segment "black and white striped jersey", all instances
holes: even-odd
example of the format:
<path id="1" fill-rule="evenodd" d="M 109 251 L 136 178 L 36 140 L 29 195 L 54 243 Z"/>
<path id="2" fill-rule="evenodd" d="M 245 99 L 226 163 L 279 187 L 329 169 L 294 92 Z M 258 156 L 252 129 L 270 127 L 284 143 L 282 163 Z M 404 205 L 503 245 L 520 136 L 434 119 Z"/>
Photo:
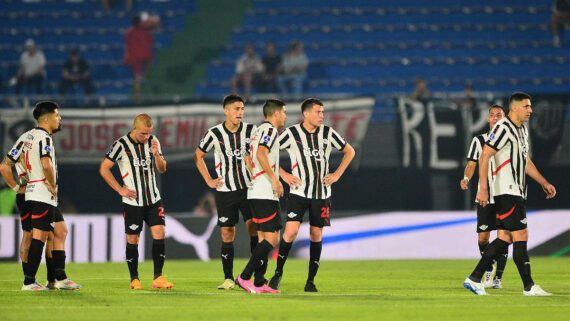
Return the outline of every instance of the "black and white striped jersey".
<path id="1" fill-rule="evenodd" d="M 488 139 L 489 133 L 478 135 L 473 138 L 470 146 L 468 155 L 467 160 L 470 161 L 479 162 L 479 159 L 482 153 L 482 150 L 486 140 Z M 494 157 L 489 157 L 489 165 L 487 179 L 488 177 L 488 182 L 487 182 L 489 194 L 489 203 L 494 205 L 494 200 L 493 196 L 494 194 L 493 173 L 495 169 Z M 479 190 L 479 182 L 478 184 L 478 192 Z M 476 198 L 475 200 L 476 204 L 477 202 Z"/>
<path id="2" fill-rule="evenodd" d="M 151 141 L 155 139 L 158 143 L 158 153 L 162 156 L 160 143 L 156 137 L 151 135 L 146 143 L 138 143 L 134 142 L 128 133 L 114 142 L 106 155 L 106 158 L 118 164 L 123 182 L 126 187 L 137 192 L 137 198 L 132 200 L 125 197 L 122 198 L 123 203 L 134 206 L 148 206 L 157 203 L 161 198 L 156 181 L 155 162 L 154 157 L 151 151 Z"/>
<path id="3" fill-rule="evenodd" d="M 216 190 L 224 192 L 246 189 L 251 185 L 251 175 L 247 168 L 244 156 L 249 151 L 251 138 L 252 133 L 255 131 L 256 126 L 252 124 L 241 123 L 237 131 L 232 132 L 226 128 L 225 123 L 221 123 L 209 129 L 200 142 L 198 148 L 206 153 L 214 149 L 215 170 L 218 177 L 224 177 L 224 185 Z"/>
<path id="4" fill-rule="evenodd" d="M 494 157 L 496 168 L 493 172 L 494 180 L 494 190 L 495 196 L 508 194 L 522 197 L 526 199 L 527 192 L 526 179 L 526 173 L 527 159 L 529 151 L 529 138 L 527 126 L 523 124 L 519 127 L 515 125 L 508 116 L 499 121 L 492 130 L 486 142 L 485 143 L 497 151 Z"/>
<path id="5" fill-rule="evenodd" d="M 252 185 L 247 191 L 248 199 L 261 199 L 278 201 L 278 198 L 275 196 L 272 183 L 269 176 L 261 166 L 257 157 L 257 152 L 259 148 L 267 148 L 268 152 L 267 156 L 269 164 L 275 175 L 279 180 L 279 149 L 278 130 L 270 123 L 266 121 L 257 127 L 252 136 L 250 149 L 252 162 Z"/>
<path id="6" fill-rule="evenodd" d="M 28 132 L 30 135 L 29 147 L 24 148 L 25 165 L 29 180 L 26 186 L 25 197 L 25 201 L 35 201 L 49 204 L 53 206 L 57 206 L 58 202 L 53 195 L 44 184 L 46 181 L 41 160 L 45 157 L 50 157 L 54 171 L 54 175 L 57 191 L 57 182 L 58 174 L 56 156 L 52 138 L 46 130 L 38 127 Z"/>
<path id="7" fill-rule="evenodd" d="M 25 149 L 31 149 L 31 141 L 33 140 L 32 129 L 22 134 L 17 140 L 11 149 L 6 156 L 15 163 L 14 168 L 15 166 L 18 177 L 17 183 L 21 185 L 26 185 L 28 181 L 28 175 L 26 169 L 25 160 L 26 158 L 25 153 Z"/>
<path id="8" fill-rule="evenodd" d="M 302 184 L 299 188 L 291 190 L 291 193 L 307 198 L 318 199 L 325 199 L 331 197 L 331 187 L 324 186 L 323 181 L 324 176 L 329 173 L 329 159 L 332 148 L 342 151 L 346 145 L 346 141 L 332 128 L 328 126 L 322 125 L 313 133 L 308 132 L 302 124 L 296 124 L 286 129 L 279 137 L 280 143 L 280 149 L 288 151 L 291 162 L 291 173 L 302 180 Z"/>

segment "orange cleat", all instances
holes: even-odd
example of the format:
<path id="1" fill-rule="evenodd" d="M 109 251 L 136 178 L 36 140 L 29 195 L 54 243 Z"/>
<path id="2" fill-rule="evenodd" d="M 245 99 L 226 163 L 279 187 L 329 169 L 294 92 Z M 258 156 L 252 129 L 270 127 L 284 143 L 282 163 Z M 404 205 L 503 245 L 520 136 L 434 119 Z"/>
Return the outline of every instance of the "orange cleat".
<path id="1" fill-rule="evenodd" d="M 142 290 L 143 288 L 141 284 L 139 279 L 134 279 L 130 284 L 130 289 L 138 290 Z"/>
<path id="2" fill-rule="evenodd" d="M 173 283 L 167 281 L 165 277 L 163 276 L 161 276 L 152 281 L 152 288 L 159 289 L 168 289 L 173 288 Z"/>

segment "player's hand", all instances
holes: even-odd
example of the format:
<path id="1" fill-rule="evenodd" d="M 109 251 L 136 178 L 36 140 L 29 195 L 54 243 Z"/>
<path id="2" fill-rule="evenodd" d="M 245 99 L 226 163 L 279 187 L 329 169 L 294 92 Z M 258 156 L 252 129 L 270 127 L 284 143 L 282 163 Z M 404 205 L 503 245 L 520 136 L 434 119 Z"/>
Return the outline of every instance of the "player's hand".
<path id="1" fill-rule="evenodd" d="M 275 196 L 279 198 L 283 196 L 284 194 L 284 190 L 282 185 L 279 179 L 274 179 L 272 182 L 274 192 Z"/>
<path id="2" fill-rule="evenodd" d="M 211 179 L 211 180 L 207 182 L 207 185 L 211 188 L 218 189 L 216 188 L 221 188 L 224 184 L 224 177 L 219 177 L 215 179 Z"/>
<path id="3" fill-rule="evenodd" d="M 300 187 L 302 183 L 301 179 L 289 173 L 283 173 L 282 177 L 285 182 L 290 186 L 290 188 L 295 190 Z"/>
<path id="4" fill-rule="evenodd" d="M 152 139 L 151 142 L 151 151 L 154 156 L 157 156 L 158 154 L 158 141 L 156 139 Z"/>
<path id="5" fill-rule="evenodd" d="M 469 186 L 468 185 L 469 180 L 467 179 L 462 179 L 460 182 L 460 186 L 463 191 L 468 190 Z"/>
<path id="6" fill-rule="evenodd" d="M 556 191 L 555 187 L 551 184 L 547 182 L 541 185 L 541 186 L 543 190 L 546 194 L 546 199 L 550 199 L 555 197 L 556 193 Z"/>
<path id="7" fill-rule="evenodd" d="M 334 183 L 337 182 L 340 177 L 340 175 L 338 175 L 335 173 L 329 173 L 323 178 L 323 182 L 326 187 L 330 186 Z"/>
<path id="8" fill-rule="evenodd" d="M 45 181 L 44 180 L 44 184 L 47 188 L 49 192 L 53 195 L 55 200 L 57 200 L 58 196 L 56 187 L 52 186 L 52 185 Z"/>
<path id="9" fill-rule="evenodd" d="M 125 197 L 132 200 L 133 198 L 134 200 L 137 196 L 136 191 L 128 189 L 128 188 L 124 186 L 120 188 L 118 192 L 122 197 Z"/>
<path id="10" fill-rule="evenodd" d="M 480 188 L 477 194 L 476 199 L 479 204 L 483 207 L 484 207 L 488 204 L 489 200 L 489 197 L 488 192 L 486 188 Z"/>

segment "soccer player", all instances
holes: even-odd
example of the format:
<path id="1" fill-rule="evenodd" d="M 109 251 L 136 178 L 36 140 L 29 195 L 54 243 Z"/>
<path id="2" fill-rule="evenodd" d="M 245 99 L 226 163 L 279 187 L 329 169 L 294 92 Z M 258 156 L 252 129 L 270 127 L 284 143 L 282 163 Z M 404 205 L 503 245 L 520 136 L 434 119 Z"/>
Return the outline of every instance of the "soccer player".
<path id="1" fill-rule="evenodd" d="M 476 230 L 478 234 L 478 244 L 479 250 L 482 256 L 489 243 L 491 230 L 496 230 L 496 207 L 493 198 L 493 173 L 496 169 L 493 157 L 489 161 L 488 179 L 489 203 L 486 207 L 482 207 L 476 200 L 477 216 L 477 225 Z M 464 176 L 460 183 L 461 189 L 468 190 L 468 184 L 474 173 L 485 142 L 489 136 L 489 132 L 475 136 L 472 140 L 467 158 L 467 164 L 464 171 Z M 502 289 L 502 277 L 506 264 L 508 252 L 508 246 L 504 252 L 498 257 L 496 274 L 494 278 L 492 269 L 488 269 L 485 273 L 483 283 L 485 287 L 492 287 L 498 289 Z M 502 106 L 496 105 L 492 105 L 489 109 L 488 120 L 490 131 L 497 122 L 505 116 Z"/>
<path id="2" fill-rule="evenodd" d="M 304 119 L 302 123 L 294 125 L 286 129 L 280 136 L 280 148 L 288 151 L 291 161 L 291 174 L 280 168 L 280 173 L 284 181 L 291 186 L 289 198 L 287 200 L 287 222 L 280 245 L 275 273 L 268 285 L 274 289 L 278 289 L 283 272 L 283 268 L 292 244 L 296 237 L 305 212 L 309 210 L 310 236 L 310 256 L 308 276 L 304 290 L 306 292 L 318 292 L 314 282 L 320 263 L 320 259 L 322 248 L 322 235 L 324 226 L 330 226 L 331 185 L 338 181 L 354 157 L 355 153 L 354 148 L 349 144 L 331 127 L 323 125 L 324 113 L 324 105 L 319 99 L 309 98 L 302 103 L 301 108 Z M 333 173 L 329 173 L 329 165 L 330 153 L 333 148 L 340 151 L 344 154 L 341 163 Z"/>
<path id="3" fill-rule="evenodd" d="M 258 231 L 259 241 L 242 273 L 237 276 L 237 284 L 249 293 L 281 293 L 271 288 L 265 283 L 264 275 L 267 268 L 268 256 L 270 252 L 279 242 L 279 234 L 282 227 L 280 218 L 279 199 L 283 194 L 283 187 L 279 179 L 279 152 L 278 129 L 284 126 L 286 118 L 286 107 L 282 101 L 275 99 L 269 99 L 264 103 L 263 110 L 265 121 L 257 129 L 252 138 L 250 148 L 252 160 L 252 185 L 248 191 L 248 199 L 252 208 L 253 220 Z M 251 277 L 255 271 L 255 277 L 252 283 Z"/>
<path id="4" fill-rule="evenodd" d="M 218 216 L 218 224 L 220 228 L 222 241 L 221 252 L 221 258 L 225 281 L 217 288 L 227 290 L 235 288 L 233 273 L 235 226 L 239 221 L 239 212 L 241 212 L 250 236 L 250 248 L 252 253 L 258 242 L 257 232 L 251 218 L 251 210 L 247 197 L 247 190 L 251 183 L 251 176 L 247 168 L 245 159 L 249 151 L 251 135 L 255 130 L 255 125 L 243 123 L 244 106 L 245 98 L 235 94 L 230 94 L 223 98 L 223 110 L 226 118 L 224 122 L 209 129 L 200 143 L 194 154 L 194 161 L 200 173 L 209 187 L 216 189 L 215 199 Z M 211 178 L 203 158 L 214 148 L 216 179 Z"/>
<path id="5" fill-rule="evenodd" d="M 167 163 L 162 154 L 159 140 L 152 135 L 153 127 L 153 122 L 150 116 L 144 113 L 138 115 L 134 120 L 132 131 L 116 140 L 107 153 L 100 166 L 100 174 L 110 187 L 122 196 L 123 212 L 127 244 L 126 245 L 126 259 L 131 278 L 130 289 L 142 290 L 138 272 L 138 244 L 144 221 L 150 228 L 153 240 L 152 247 L 152 256 L 154 264 L 154 277 L 151 287 L 161 289 L 168 289 L 173 287 L 173 283 L 169 282 L 162 274 L 165 258 L 165 216 L 160 194 L 156 182 L 155 166 L 161 174 L 165 172 Z M 121 186 L 110 171 L 116 162 L 118 164 L 123 183 Z"/>
<path id="6" fill-rule="evenodd" d="M 65 272 L 65 241 L 67 234 L 67 228 L 61 212 L 57 207 L 58 203 L 57 196 L 58 190 L 57 181 L 57 164 L 52 136 L 61 129 L 61 117 L 59 113 L 59 107 L 55 102 L 44 101 L 37 104 L 32 114 L 37 121 L 37 127 L 28 132 L 27 140 L 24 144 L 25 166 L 28 177 L 25 193 L 25 201 L 29 203 L 32 222 L 32 238 L 28 254 L 28 261 L 25 278 L 22 290 L 31 290 L 35 291 L 48 289 L 37 283 L 35 277 L 40 264 L 43 249 L 49 233 L 53 230 L 54 236 L 52 256 L 55 273 L 55 279 L 54 288 L 68 290 L 80 289 L 81 285 L 74 282 L 68 278 Z"/>
<path id="7" fill-rule="evenodd" d="M 493 260 L 504 252 L 511 242 L 513 245 L 513 258 L 523 282 L 523 295 L 528 296 L 547 296 L 552 295 L 533 282 L 531 275 L 530 262 L 527 249 L 528 232 L 525 201 L 527 195 L 526 174 L 538 182 L 546 194 L 547 200 L 556 196 L 556 189 L 540 173 L 529 157 L 529 135 L 527 127 L 524 123 L 528 121 L 532 112 L 530 95 L 520 92 L 515 92 L 509 98 L 509 113 L 507 117 L 500 120 L 492 130 L 486 142 L 479 160 L 479 190 L 477 194 L 477 201 L 482 207 L 486 207 L 489 201 L 488 178 L 487 178 L 489 158 L 494 156 L 494 161 L 497 167 L 493 172 L 495 179 L 493 183 L 494 189 L 494 199 L 497 209 L 498 236 L 487 248 L 478 264 L 470 276 L 465 279 L 463 286 L 477 295 L 486 295 L 484 287 L 480 282 L 486 267 L 490 266 Z"/>
<path id="8" fill-rule="evenodd" d="M 25 166 L 25 157 L 21 157 L 25 147 L 29 143 L 29 139 L 33 137 L 30 130 L 21 135 L 6 156 L 0 166 L 0 173 L 8 186 L 17 193 L 16 198 L 16 202 L 20 215 L 22 234 L 22 240 L 20 246 L 20 257 L 24 274 L 26 275 L 29 248 L 32 240 L 32 219 L 30 213 L 30 203 L 25 201 L 25 193 L 28 177 Z M 54 234 L 50 232 L 47 239 L 45 255 L 46 259 L 47 275 L 48 282 L 46 287 L 50 289 L 55 289 L 55 276 L 54 265 L 52 255 Z M 17 180 L 15 180 L 12 172 L 12 168 L 16 168 Z"/>

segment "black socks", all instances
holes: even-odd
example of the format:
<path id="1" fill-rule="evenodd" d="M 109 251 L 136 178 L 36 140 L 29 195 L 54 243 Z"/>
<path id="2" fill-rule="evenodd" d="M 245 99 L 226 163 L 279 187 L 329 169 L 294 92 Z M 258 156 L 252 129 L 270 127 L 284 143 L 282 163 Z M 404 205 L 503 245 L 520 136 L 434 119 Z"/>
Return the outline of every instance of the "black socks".
<path id="1" fill-rule="evenodd" d="M 153 239 L 152 250 L 152 254 L 154 266 L 154 279 L 161 277 L 165 259 L 165 240 L 163 239 Z"/>
<path id="2" fill-rule="evenodd" d="M 224 275 L 224 279 L 234 279 L 233 276 L 233 272 L 234 250 L 234 243 L 232 242 L 222 242 L 221 251 L 221 256 Z"/>
<path id="3" fill-rule="evenodd" d="M 131 282 L 132 281 L 139 278 L 138 275 L 138 260 L 139 256 L 138 249 L 138 244 L 133 244 L 127 243 L 126 248 L 126 259 L 131 278 Z"/>

